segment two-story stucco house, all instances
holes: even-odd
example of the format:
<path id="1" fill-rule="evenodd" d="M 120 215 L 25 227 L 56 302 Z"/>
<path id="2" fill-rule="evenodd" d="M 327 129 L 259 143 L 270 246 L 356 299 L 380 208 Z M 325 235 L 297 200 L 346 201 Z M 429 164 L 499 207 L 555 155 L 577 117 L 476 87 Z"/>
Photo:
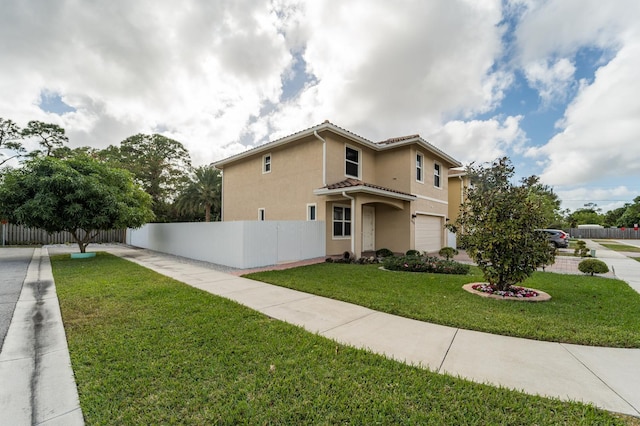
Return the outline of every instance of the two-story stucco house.
<path id="1" fill-rule="evenodd" d="M 449 168 L 462 166 L 459 162 L 417 135 L 394 138 L 375 143 L 327 121 L 321 124 L 214 163 L 215 167 L 223 171 L 222 221 L 259 220 L 317 220 L 326 222 L 326 255 L 338 255 L 349 250 L 359 257 L 365 252 L 383 248 L 398 252 L 414 249 L 421 251 L 437 251 L 446 244 L 446 232 L 444 225 L 449 213 L 448 198 Z"/>

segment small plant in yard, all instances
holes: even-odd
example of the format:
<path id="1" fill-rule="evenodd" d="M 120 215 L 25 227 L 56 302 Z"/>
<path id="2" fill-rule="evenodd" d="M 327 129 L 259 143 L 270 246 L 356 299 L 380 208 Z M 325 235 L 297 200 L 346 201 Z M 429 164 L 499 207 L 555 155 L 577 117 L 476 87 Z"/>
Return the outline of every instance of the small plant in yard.
<path id="1" fill-rule="evenodd" d="M 576 243 L 576 247 L 574 250 L 574 256 L 587 257 L 589 254 L 589 250 L 586 246 L 586 242 L 579 239 Z"/>
<path id="2" fill-rule="evenodd" d="M 446 258 L 444 259 L 449 260 L 453 259 L 453 257 L 459 253 L 458 250 L 452 247 L 444 247 L 440 249 L 439 254 L 440 256 Z"/>
<path id="3" fill-rule="evenodd" d="M 394 256 L 394 254 L 390 249 L 386 248 L 381 248 L 376 251 L 376 257 L 383 258 L 390 257 Z"/>
<path id="4" fill-rule="evenodd" d="M 512 286 L 507 290 L 499 290 L 496 286 L 484 283 L 480 283 L 472 286 L 473 289 L 480 292 L 497 295 L 505 297 L 529 298 L 538 296 L 540 294 L 535 291 L 527 288 L 516 286 Z"/>
<path id="5" fill-rule="evenodd" d="M 416 250 L 410 249 L 412 250 L 408 250 L 405 254 L 407 256 L 419 256 L 420 254 L 420 252 Z"/>
<path id="6" fill-rule="evenodd" d="M 605 273 L 609 272 L 608 266 L 603 261 L 596 259 L 586 259 L 579 262 L 578 268 L 581 272 L 589 274 L 592 276 L 595 274 Z"/>
<path id="7" fill-rule="evenodd" d="M 426 256 L 422 257 L 418 256 L 402 256 L 398 257 L 385 258 L 384 263 L 385 269 L 396 271 L 419 272 L 465 275 L 469 273 L 470 266 L 453 261 L 440 259 L 436 257 Z"/>

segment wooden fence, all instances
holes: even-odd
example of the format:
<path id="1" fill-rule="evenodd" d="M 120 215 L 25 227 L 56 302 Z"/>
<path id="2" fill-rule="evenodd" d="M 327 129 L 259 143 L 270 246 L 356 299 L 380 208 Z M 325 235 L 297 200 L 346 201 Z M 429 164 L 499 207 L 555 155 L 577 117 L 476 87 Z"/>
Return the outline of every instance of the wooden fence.
<path id="1" fill-rule="evenodd" d="M 569 232 L 571 237 L 581 239 L 579 238 L 588 239 L 640 239 L 640 231 L 633 228 L 626 228 L 623 230 L 620 228 L 572 228 Z"/>
<path id="2" fill-rule="evenodd" d="M 76 243 L 72 235 L 68 232 L 48 233 L 42 229 L 30 228 L 9 223 L 0 225 L 1 230 L 0 239 L 0 244 L 9 245 L 38 245 Z M 124 243 L 126 240 L 126 229 L 116 230 L 100 231 L 97 237 L 92 240 L 92 242 L 101 243 Z M 81 237 L 85 235 L 83 231 L 79 231 Z"/>

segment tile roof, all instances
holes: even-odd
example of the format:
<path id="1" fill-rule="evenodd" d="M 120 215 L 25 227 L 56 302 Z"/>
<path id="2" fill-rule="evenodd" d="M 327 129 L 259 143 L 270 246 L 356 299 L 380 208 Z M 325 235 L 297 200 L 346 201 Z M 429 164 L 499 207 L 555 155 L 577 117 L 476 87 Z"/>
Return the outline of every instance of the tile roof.
<path id="1" fill-rule="evenodd" d="M 414 135 L 410 135 L 392 138 L 387 139 L 383 141 L 377 142 L 377 144 L 382 145 L 387 145 L 391 144 L 408 140 L 416 139 L 420 138 L 420 134 L 412 134 Z"/>
<path id="2" fill-rule="evenodd" d="M 353 178 L 348 178 L 344 180 L 333 184 L 330 184 L 324 187 L 329 190 L 341 189 L 357 187 L 362 186 L 369 188 L 375 189 L 407 196 L 414 196 L 411 194 L 407 193 L 388 188 L 364 182 L 360 180 Z"/>
<path id="3" fill-rule="evenodd" d="M 275 147 L 297 140 L 302 137 L 315 135 L 319 132 L 327 130 L 351 139 L 372 149 L 382 151 L 388 149 L 394 149 L 397 145 L 416 143 L 422 146 L 455 166 L 462 166 L 461 163 L 423 139 L 418 134 L 388 139 L 384 141 L 376 143 L 357 134 L 336 125 L 325 119 L 323 123 L 300 131 L 231 156 L 219 161 L 212 163 L 217 168 L 222 169 L 225 165 L 255 154 L 266 151 Z"/>

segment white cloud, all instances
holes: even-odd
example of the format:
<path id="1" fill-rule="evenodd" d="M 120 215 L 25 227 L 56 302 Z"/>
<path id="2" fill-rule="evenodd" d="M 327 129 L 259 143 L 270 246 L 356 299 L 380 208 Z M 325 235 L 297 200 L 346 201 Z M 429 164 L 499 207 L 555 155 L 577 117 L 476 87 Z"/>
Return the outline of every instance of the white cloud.
<path id="1" fill-rule="evenodd" d="M 573 54 L 582 46 L 592 46 L 604 49 L 619 47 L 621 42 L 620 37 L 629 29 L 636 27 L 640 13 L 640 3 L 635 0 L 614 0 L 610 1 L 590 0 L 550 0 L 534 2 L 530 1 L 516 2 L 525 5 L 526 10 L 516 32 L 516 37 L 521 63 L 525 64 L 556 55 L 565 56 Z"/>
<path id="2" fill-rule="evenodd" d="M 519 125 L 522 116 L 510 116 L 501 121 L 497 118 L 481 121 L 476 120 L 470 121 L 449 121 L 438 131 L 427 138 L 437 146 L 443 149 L 452 156 L 465 164 L 473 162 L 480 163 L 489 162 L 506 155 L 509 150 L 516 149 L 525 141 L 526 137 Z"/>
<path id="3" fill-rule="evenodd" d="M 158 128 L 169 128 L 167 136 L 175 136 L 191 150 L 206 151 L 202 157 L 227 155 L 226 145 L 237 140 L 252 115 L 258 115 L 264 102 L 277 102 L 281 93 L 281 75 L 292 58 L 279 27 L 276 15 L 267 2 L 253 0 L 208 2 L 195 0 L 176 3 L 168 1 L 144 1 L 130 2 L 120 0 L 104 3 L 49 2 L 45 1 L 28 2 L 8 1 L 0 17 L 0 38 L 13 41 L 0 47 L 4 65 L 0 71 L 0 116 L 9 117 L 23 124 L 32 119 L 53 121 L 67 128 L 72 145 L 94 144 L 100 147 L 116 143 L 134 133 L 151 132 Z M 53 118 L 38 109 L 39 95 L 43 89 L 58 93 L 78 111 Z"/>
<path id="4" fill-rule="evenodd" d="M 556 193 L 562 200 L 562 208 L 574 211 L 579 208 L 583 208 L 586 203 L 593 202 L 604 212 L 624 206 L 625 201 L 615 201 L 618 200 L 630 200 L 638 196 L 638 192 L 626 186 L 617 186 L 613 187 L 583 187 L 557 190 Z"/>
<path id="5" fill-rule="evenodd" d="M 529 63 L 524 66 L 524 72 L 529 85 L 538 91 L 540 97 L 545 105 L 551 104 L 555 101 L 564 101 L 568 95 L 568 91 L 573 83 L 574 75 L 576 69 L 573 63 L 567 58 L 561 58 L 551 65 L 548 60 L 541 60 Z"/>
<path id="6" fill-rule="evenodd" d="M 541 177 L 546 183 L 553 185 L 566 185 L 593 182 L 607 177 L 618 176 L 625 176 L 637 182 L 640 177 L 640 152 L 637 148 L 640 131 L 640 82 L 637 78 L 636 71 L 640 66 L 640 39 L 634 43 L 624 46 L 609 63 L 598 70 L 593 83 L 582 87 L 579 93 L 566 110 L 563 121 L 559 124 L 562 130 L 557 134 L 543 147 L 529 149 L 528 156 L 544 159 L 545 167 Z"/>
<path id="7" fill-rule="evenodd" d="M 304 59 L 309 73 L 318 80 L 288 102 L 280 105 L 267 117 L 262 119 L 269 123 L 261 126 L 282 135 L 328 119 L 375 140 L 413 132 L 427 133 L 439 128 L 449 118 L 490 111 L 502 97 L 503 90 L 510 82 L 508 74 L 494 68 L 496 59 L 502 55 L 500 2 L 496 1 L 466 1 L 399 3 L 365 0 L 345 2 L 336 0 L 307 3 Z"/>

